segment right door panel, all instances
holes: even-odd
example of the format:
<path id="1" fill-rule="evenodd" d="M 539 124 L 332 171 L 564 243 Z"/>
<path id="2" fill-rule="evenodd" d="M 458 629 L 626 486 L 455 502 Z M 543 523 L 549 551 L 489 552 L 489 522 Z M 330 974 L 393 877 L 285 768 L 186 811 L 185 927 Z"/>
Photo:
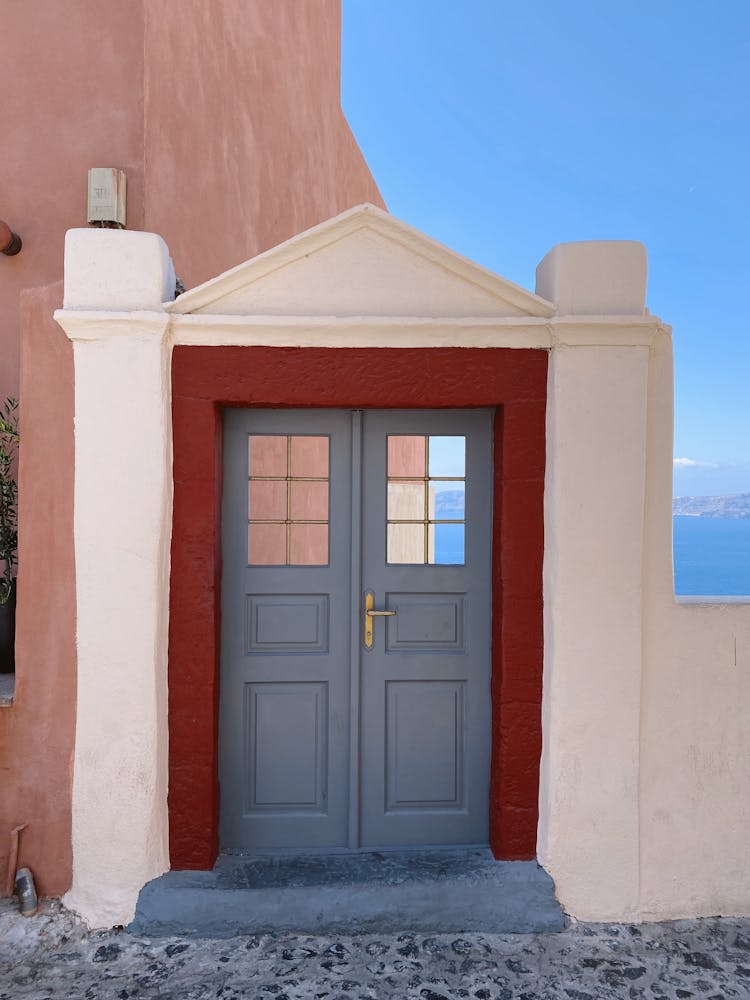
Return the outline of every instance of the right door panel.
<path id="1" fill-rule="evenodd" d="M 488 411 L 413 411 L 369 411 L 364 414 L 362 570 L 363 589 L 373 593 L 375 610 L 396 613 L 372 618 L 372 646 L 365 644 L 364 611 L 362 616 L 361 729 L 361 842 L 363 847 L 487 843 L 490 748 L 490 641 L 492 490 L 492 413 Z"/>

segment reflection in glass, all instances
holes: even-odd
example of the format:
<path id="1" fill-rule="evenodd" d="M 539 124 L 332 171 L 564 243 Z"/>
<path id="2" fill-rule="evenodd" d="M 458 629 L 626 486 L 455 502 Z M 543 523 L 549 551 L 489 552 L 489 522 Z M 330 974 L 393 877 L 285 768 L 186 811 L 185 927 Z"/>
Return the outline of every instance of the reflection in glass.
<path id="1" fill-rule="evenodd" d="M 289 526 L 290 532 L 290 565 L 325 565 L 328 561 L 328 524 L 293 523 Z"/>
<path id="2" fill-rule="evenodd" d="M 429 524 L 428 531 L 428 562 L 432 564 L 463 564 L 465 560 L 465 527 L 464 523 L 454 524 L 437 524 Z"/>
<path id="3" fill-rule="evenodd" d="M 304 477 L 323 478 L 328 478 L 328 448 L 329 442 L 327 437 L 291 436 L 291 467 L 290 474 L 292 478 Z"/>
<path id="4" fill-rule="evenodd" d="M 251 565 L 285 565 L 287 561 L 286 554 L 286 525 L 270 523 L 253 523 L 249 525 L 248 548 L 248 560 Z"/>
<path id="5" fill-rule="evenodd" d="M 329 471 L 329 438 L 324 436 L 286 435 L 250 435 L 249 440 L 248 528 L 248 559 L 250 564 L 272 566 L 303 565 L 324 565 L 328 563 Z"/>
<path id="6" fill-rule="evenodd" d="M 425 474 L 426 440 L 424 436 L 415 436 L 388 436 L 388 459 L 387 474 L 389 478 L 424 478 Z"/>
<path id="7" fill-rule="evenodd" d="M 465 436 L 429 436 L 429 477 L 465 477 Z"/>
<path id="8" fill-rule="evenodd" d="M 430 520 L 465 520 L 465 482 L 453 480 L 444 481 L 438 480 L 429 480 L 429 497 L 428 514 Z"/>
<path id="9" fill-rule="evenodd" d="M 388 563 L 433 564 L 462 564 L 464 560 L 466 437 L 461 436 L 390 435 L 387 440 L 387 512 L 388 534 L 387 559 Z"/>
<path id="10" fill-rule="evenodd" d="M 287 477 L 287 436 L 280 436 L 254 435 L 249 437 L 249 473 L 251 477 Z"/>
<path id="11" fill-rule="evenodd" d="M 409 482 L 389 480 L 388 485 L 388 507 L 387 516 L 389 520 L 414 520 L 422 522 L 425 518 L 425 485 L 424 481 L 416 482 Z"/>
<path id="12" fill-rule="evenodd" d="M 387 538 L 387 563 L 425 564 L 425 527 L 423 523 L 389 523 Z"/>
<path id="13" fill-rule="evenodd" d="M 287 484 L 285 480 L 251 480 L 249 492 L 249 519 L 254 520 L 277 520 L 285 521 L 287 514 Z"/>
<path id="14" fill-rule="evenodd" d="M 290 520 L 295 521 L 328 521 L 328 483 L 324 481 L 316 481 L 303 480 L 290 482 Z"/>

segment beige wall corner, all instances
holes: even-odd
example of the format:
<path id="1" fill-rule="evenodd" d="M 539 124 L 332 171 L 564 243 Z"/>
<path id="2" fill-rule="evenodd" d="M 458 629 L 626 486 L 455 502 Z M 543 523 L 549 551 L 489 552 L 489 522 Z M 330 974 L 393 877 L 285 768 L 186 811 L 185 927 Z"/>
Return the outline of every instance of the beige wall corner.
<path id="1" fill-rule="evenodd" d="M 64 277 L 64 310 L 104 310 L 111 311 L 160 309 L 163 302 L 174 298 L 175 277 L 168 249 L 161 237 L 152 233 L 105 229 L 69 229 L 65 238 Z"/>
<path id="2" fill-rule="evenodd" d="M 649 348 L 642 346 L 579 346 L 553 349 L 550 361 L 547 430 L 547 474 L 545 490 L 545 551 L 544 572 L 545 650 L 538 857 L 554 879 L 561 904 L 576 918 L 592 920 L 625 919 L 638 911 L 638 756 L 641 670 L 641 637 L 645 438 Z"/>
<path id="3" fill-rule="evenodd" d="M 633 241 L 587 241 L 559 244 L 552 248 L 539 264 L 536 273 L 536 294 L 555 304 L 558 315 L 644 315 L 647 275 L 647 255 L 643 244 Z"/>

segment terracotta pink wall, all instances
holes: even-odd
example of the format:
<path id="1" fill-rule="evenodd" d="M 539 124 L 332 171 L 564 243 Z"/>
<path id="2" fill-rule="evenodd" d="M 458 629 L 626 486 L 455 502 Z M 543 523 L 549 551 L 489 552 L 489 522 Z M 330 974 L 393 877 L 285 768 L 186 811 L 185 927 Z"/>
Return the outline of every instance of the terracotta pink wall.
<path id="1" fill-rule="evenodd" d="M 0 395 L 16 391 L 19 383 L 19 331 L 22 327 L 19 597 L 17 644 L 17 694 L 13 706 L 0 711 L 0 871 L 5 871 L 9 829 L 25 821 L 21 860 L 33 868 L 41 893 L 59 895 L 70 883 L 70 788 L 75 719 L 75 588 L 72 537 L 73 435 L 72 351 L 50 314 L 61 298 L 60 288 L 39 288 L 19 299 L 21 290 L 61 279 L 64 231 L 85 224 L 87 169 L 91 166 L 121 166 L 128 176 L 128 228 L 159 232 L 170 246 L 178 275 L 191 286 L 355 204 L 382 201 L 341 110 L 339 96 L 340 0 L 180 0 L 131 0 L 126 4 L 108 0 L 36 0 L 32 15 L 27 4 L 3 5 L 0 20 L 9 81 L 2 103 L 4 196 L 1 214 L 24 239 L 23 252 L 14 258 L 0 257 Z"/>
<path id="2" fill-rule="evenodd" d="M 88 167 L 116 165 L 128 171 L 128 219 L 130 228 L 143 228 L 143 14 L 140 1 L 123 4 L 100 0 L 36 0 L 32 3 L 3 3 L 0 7 L 0 36 L 3 40 L 3 87 L 0 111 L 2 134 L 2 192 L 0 215 L 23 238 L 23 251 L 12 259 L 0 255 L 0 394 L 17 393 L 19 376 L 19 294 L 21 289 L 61 280 L 64 231 L 86 223 Z"/>
<path id="3" fill-rule="evenodd" d="M 353 205 L 366 201 L 383 203 L 340 107 L 340 0 L 181 0 L 148 0 L 145 9 L 145 108 L 146 228 L 163 236 L 171 250 L 177 274 L 191 287 Z"/>
<path id="4" fill-rule="evenodd" d="M 28 823 L 21 835 L 21 862 L 32 866 L 40 893 L 56 896 L 68 887 L 71 858 L 70 835 L 70 795 L 75 717 L 75 572 L 73 542 L 73 381 L 72 346 L 51 315 L 62 303 L 62 282 L 22 292 L 21 363 L 20 393 L 24 403 L 19 475 L 23 530 L 20 535 L 16 657 L 17 679 L 14 706 L 0 710 L 0 818 L 0 872 L 6 871 L 9 828 Z"/>

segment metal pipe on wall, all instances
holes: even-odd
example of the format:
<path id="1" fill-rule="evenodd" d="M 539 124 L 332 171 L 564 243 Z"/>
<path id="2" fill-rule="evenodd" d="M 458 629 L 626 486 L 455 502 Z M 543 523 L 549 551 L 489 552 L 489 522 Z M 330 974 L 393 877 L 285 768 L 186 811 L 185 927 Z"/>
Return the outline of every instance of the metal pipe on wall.
<path id="1" fill-rule="evenodd" d="M 9 225 L 4 221 L 0 219 L 0 252 L 7 256 L 13 256 L 19 253 L 22 247 L 22 241 L 20 236 L 11 230 Z"/>

